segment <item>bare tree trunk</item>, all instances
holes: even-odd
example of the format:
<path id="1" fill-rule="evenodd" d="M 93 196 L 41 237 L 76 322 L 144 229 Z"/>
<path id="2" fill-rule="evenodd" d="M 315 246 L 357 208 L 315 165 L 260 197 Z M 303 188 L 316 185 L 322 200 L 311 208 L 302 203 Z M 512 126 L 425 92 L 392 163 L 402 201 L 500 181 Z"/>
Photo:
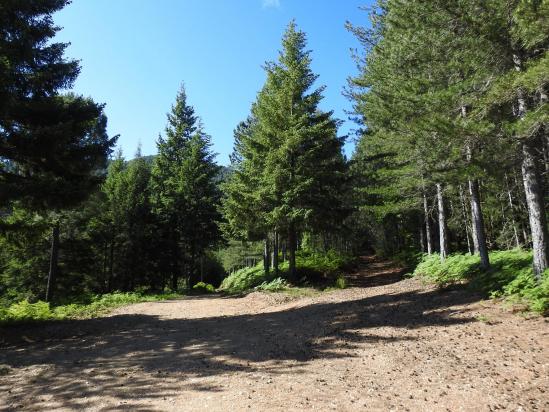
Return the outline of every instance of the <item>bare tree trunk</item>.
<path id="1" fill-rule="evenodd" d="M 447 235 L 446 220 L 442 187 L 440 183 L 437 183 L 436 186 L 437 190 L 438 210 L 439 229 L 440 251 L 440 258 L 442 262 L 447 258 L 448 254 L 448 242 Z"/>
<path id="2" fill-rule="evenodd" d="M 522 247 L 521 246 L 518 233 L 517 224 L 515 218 L 515 209 L 512 195 L 508 180 L 507 174 L 505 174 L 505 177 L 507 193 L 509 202 L 509 206 L 511 211 L 511 219 L 513 230 L 516 246 L 518 248 Z"/>
<path id="3" fill-rule="evenodd" d="M 279 246 L 279 238 L 278 231 L 276 230 L 274 231 L 273 242 L 273 254 L 272 265 L 274 270 L 275 276 L 279 276 L 279 264 L 278 260 Z"/>
<path id="4" fill-rule="evenodd" d="M 422 221 L 421 223 L 420 221 L 419 232 L 419 239 L 421 251 L 422 253 L 426 253 L 427 248 L 425 238 L 425 228 Z"/>
<path id="5" fill-rule="evenodd" d="M 264 269 L 265 275 L 268 275 L 270 270 L 270 251 L 269 238 L 267 235 L 264 241 Z"/>
<path id="6" fill-rule="evenodd" d="M 545 269 L 549 268 L 549 255 L 547 225 L 542 188 L 538 174 L 538 168 L 536 162 L 536 154 L 532 142 L 523 138 L 522 145 L 522 158 L 521 169 L 527 204 L 532 238 L 533 260 L 533 268 L 534 274 L 539 281 L 541 281 L 541 276 Z M 517 103 L 518 103 L 517 116 L 521 121 L 526 113 L 526 100 L 521 90 L 519 88 Z M 513 57 L 516 71 L 522 71 L 522 59 L 517 53 Z"/>
<path id="7" fill-rule="evenodd" d="M 486 243 L 486 239 L 484 225 L 484 221 L 481 207 L 478 180 L 474 179 L 469 181 L 469 188 L 471 199 L 471 209 L 472 217 L 473 237 L 475 241 L 475 252 L 480 254 L 481 269 L 488 270 L 490 267 L 489 257 Z"/>
<path id="8" fill-rule="evenodd" d="M 429 217 L 429 212 L 427 196 L 425 192 L 425 190 L 423 190 L 423 198 L 424 214 L 425 230 L 426 234 L 427 252 L 430 256 L 433 252 L 433 243 L 431 233 L 431 227 Z"/>
<path id="9" fill-rule="evenodd" d="M 297 236 L 294 224 L 290 223 L 288 230 L 288 237 L 289 259 L 289 278 L 293 281 L 297 280 L 296 263 Z"/>
<path id="10" fill-rule="evenodd" d="M 482 269 L 488 270 L 490 266 L 486 242 L 486 236 L 480 198 L 479 184 L 478 179 L 469 179 L 468 183 L 470 196 L 471 208 L 471 216 L 473 239 L 474 247 L 474 251 L 480 255 L 480 264 Z M 472 143 L 466 144 L 467 158 L 468 162 L 471 162 L 473 157 L 473 150 Z M 467 118 L 467 108 L 464 104 L 461 108 L 461 114 L 463 118 Z"/>
<path id="11" fill-rule="evenodd" d="M 470 228 L 468 220 L 468 215 L 463 192 L 463 188 L 461 184 L 459 187 L 459 191 L 462 210 L 462 214 L 464 222 L 465 231 L 468 251 L 471 255 L 474 254 L 474 250 L 471 245 L 470 236 Z"/>
<path id="12" fill-rule="evenodd" d="M 56 284 L 58 272 L 59 239 L 60 225 L 59 220 L 56 220 L 52 228 L 51 245 L 50 260 L 50 264 L 47 284 L 46 295 L 46 302 L 51 302 L 54 296 L 54 292 Z"/>
<path id="13" fill-rule="evenodd" d="M 523 142 L 522 149 L 523 154 L 522 167 L 523 182 L 527 201 L 532 239 L 533 253 L 533 268 L 536 279 L 541 280 L 541 276 L 545 269 L 549 268 L 549 259 L 547 225 L 546 216 L 543 201 L 543 196 L 537 173 L 537 167 L 535 159 L 535 152 L 528 142 Z"/>

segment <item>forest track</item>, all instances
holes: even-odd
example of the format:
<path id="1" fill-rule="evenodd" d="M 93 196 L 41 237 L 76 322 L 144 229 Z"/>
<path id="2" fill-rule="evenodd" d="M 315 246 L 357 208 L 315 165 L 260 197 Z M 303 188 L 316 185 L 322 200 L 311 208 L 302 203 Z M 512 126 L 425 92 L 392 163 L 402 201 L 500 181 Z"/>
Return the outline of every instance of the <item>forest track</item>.
<path id="1" fill-rule="evenodd" d="M 549 410 L 549 331 L 547 319 L 519 317 L 491 302 L 483 301 L 463 289 L 439 290 L 416 279 L 403 279 L 402 270 L 389 262 L 365 256 L 358 272 L 348 276 L 351 288 L 299 298 L 282 294 L 254 293 L 239 298 L 212 296 L 133 305 L 119 309 L 100 319 L 64 322 L 0 329 L 0 374 L 0 411 L 21 410 L 129 410 L 133 411 L 186 410 L 228 411 L 241 410 L 383 410 L 444 411 Z"/>

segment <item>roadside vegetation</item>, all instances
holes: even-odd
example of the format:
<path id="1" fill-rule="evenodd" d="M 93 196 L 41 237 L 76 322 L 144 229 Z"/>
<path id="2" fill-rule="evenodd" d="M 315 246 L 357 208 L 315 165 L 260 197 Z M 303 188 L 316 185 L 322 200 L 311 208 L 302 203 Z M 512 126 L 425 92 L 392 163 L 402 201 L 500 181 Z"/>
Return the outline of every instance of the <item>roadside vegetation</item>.
<path id="1" fill-rule="evenodd" d="M 547 314 L 549 310 L 549 270 L 544 271 L 541 282 L 537 282 L 532 269 L 532 252 L 518 249 L 503 251 L 495 251 L 490 253 L 491 270 L 482 269 L 479 255 L 461 254 L 453 254 L 442 262 L 438 254 L 426 255 L 414 271 L 414 275 L 423 277 L 443 287 L 454 284 L 464 283 L 474 291 L 480 292 L 489 298 L 504 298 L 506 302 L 523 304 L 531 311 L 543 314 Z"/>
<path id="2" fill-rule="evenodd" d="M 351 256 L 331 251 L 324 253 L 302 251 L 296 254 L 297 281 L 291 283 L 287 281 L 289 270 L 289 262 L 281 262 L 278 272 L 272 271 L 265 272 L 263 262 L 253 267 L 237 270 L 224 279 L 220 287 L 221 291 L 228 293 L 241 293 L 253 290 L 274 291 L 279 291 L 297 287 L 311 287 L 323 290 L 335 287 L 341 289 L 346 288 L 346 282 L 343 275 L 354 267 L 355 259 Z"/>
<path id="3" fill-rule="evenodd" d="M 115 308 L 131 304 L 143 302 L 149 302 L 180 298 L 182 295 L 175 293 L 149 294 L 137 292 L 116 292 L 108 294 L 84 296 L 80 297 L 77 303 L 73 303 L 57 305 L 53 305 L 48 302 L 40 301 L 32 303 L 27 300 L 24 300 L 10 305 L 6 307 L 0 307 L 0 325 L 26 322 L 33 321 L 39 321 L 93 318 L 106 313 Z"/>

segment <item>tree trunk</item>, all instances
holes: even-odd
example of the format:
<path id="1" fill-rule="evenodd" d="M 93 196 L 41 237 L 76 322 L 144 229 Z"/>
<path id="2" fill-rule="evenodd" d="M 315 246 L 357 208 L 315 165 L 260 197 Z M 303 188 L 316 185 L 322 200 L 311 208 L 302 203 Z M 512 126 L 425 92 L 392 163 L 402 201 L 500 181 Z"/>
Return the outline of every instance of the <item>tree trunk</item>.
<path id="1" fill-rule="evenodd" d="M 424 189 L 423 194 L 424 216 L 427 248 L 427 252 L 430 256 L 433 252 L 433 243 L 431 233 L 431 229 L 429 216 L 428 203 L 427 196 Z"/>
<path id="2" fill-rule="evenodd" d="M 108 284 L 108 292 L 112 292 L 113 288 L 114 278 L 114 262 L 115 248 L 115 244 L 114 233 L 111 238 L 110 251 L 109 273 Z"/>
<path id="3" fill-rule="evenodd" d="M 505 174 L 505 178 L 508 198 L 511 216 L 511 220 L 516 246 L 518 248 L 522 247 L 521 246 L 518 233 L 517 224 L 515 218 L 515 209 L 512 195 L 508 180 L 507 174 Z"/>
<path id="4" fill-rule="evenodd" d="M 535 150 L 526 140 L 522 145 L 522 152 L 523 156 L 522 163 L 522 174 L 528 210 L 531 231 L 533 251 L 533 269 L 536 277 L 540 282 L 543 271 L 548 268 L 549 264 L 548 237 L 546 216 L 543 201 L 543 195 L 539 181 L 535 156 Z"/>
<path id="5" fill-rule="evenodd" d="M 459 191 L 462 210 L 462 214 L 464 222 L 465 231 L 468 251 L 472 256 L 474 254 L 474 250 L 471 246 L 470 235 L 470 231 L 468 219 L 468 213 L 465 202 L 462 185 L 459 185 Z"/>
<path id="6" fill-rule="evenodd" d="M 289 259 L 289 279 L 293 281 L 297 280 L 296 263 L 296 259 L 297 239 L 295 227 L 293 223 L 290 223 L 288 231 L 288 237 Z"/>
<path id="7" fill-rule="evenodd" d="M 444 202 L 441 183 L 437 183 L 436 186 L 437 190 L 438 210 L 439 231 L 440 251 L 440 258 L 442 262 L 447 258 L 448 254 L 448 244 L 446 223 L 446 219 L 444 206 Z"/>
<path id="8" fill-rule="evenodd" d="M 107 270 L 108 264 L 108 243 L 105 239 L 104 243 L 103 252 L 103 258 L 102 279 L 102 287 L 101 289 L 103 293 L 107 293 L 109 285 L 108 284 Z"/>
<path id="9" fill-rule="evenodd" d="M 263 255 L 264 263 L 264 270 L 266 277 L 269 273 L 270 269 L 270 255 L 269 238 L 267 235 L 264 241 L 264 257 Z"/>
<path id="10" fill-rule="evenodd" d="M 477 179 L 469 180 L 469 190 L 471 198 L 471 210 L 473 234 L 475 249 L 475 253 L 480 254 L 481 268 L 487 271 L 490 267 L 489 257 L 486 242 L 486 238 L 484 226 L 484 221 L 480 201 L 479 184 Z"/>
<path id="11" fill-rule="evenodd" d="M 172 282 L 171 288 L 173 292 L 177 292 L 178 288 L 178 274 L 175 272 L 173 272 L 172 275 L 171 284 Z"/>
<path id="12" fill-rule="evenodd" d="M 200 281 L 203 282 L 204 282 L 204 256 L 205 255 L 201 254 L 200 259 Z"/>
<path id="13" fill-rule="evenodd" d="M 279 264 L 278 260 L 279 246 L 279 238 L 278 233 L 275 229 L 273 239 L 273 255 L 272 264 L 274 272 L 276 278 L 279 274 Z"/>
<path id="14" fill-rule="evenodd" d="M 46 302 L 50 302 L 53 300 L 56 283 L 58 272 L 59 241 L 60 225 L 58 219 L 54 224 L 52 228 L 51 242 L 50 263 L 47 285 L 46 294 Z"/>
<path id="15" fill-rule="evenodd" d="M 419 228 L 419 239 L 421 251 L 422 253 L 426 253 L 427 248 L 425 238 L 425 228 L 423 224 L 423 222 L 421 222 Z"/>
<path id="16" fill-rule="evenodd" d="M 549 265 L 549 251 L 546 214 L 545 213 L 543 192 L 538 173 L 535 149 L 532 142 L 523 139 L 522 144 L 522 161 L 521 165 L 522 177 L 526 198 L 532 239 L 533 259 L 533 271 L 538 281 L 541 281 L 542 274 Z M 519 88 L 517 101 L 518 105 L 517 112 L 517 116 L 521 121 L 527 113 L 526 100 L 523 93 Z M 522 58 L 518 53 L 513 56 L 516 71 L 522 71 Z"/>

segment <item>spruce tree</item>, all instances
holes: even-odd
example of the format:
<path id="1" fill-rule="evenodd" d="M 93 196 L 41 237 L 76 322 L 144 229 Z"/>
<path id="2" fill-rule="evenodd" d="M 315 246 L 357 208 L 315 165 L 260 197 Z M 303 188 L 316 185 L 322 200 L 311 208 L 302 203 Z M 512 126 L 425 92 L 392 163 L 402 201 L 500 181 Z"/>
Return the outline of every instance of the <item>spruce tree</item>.
<path id="1" fill-rule="evenodd" d="M 105 133 L 106 119 L 102 112 L 103 107 L 89 99 L 73 95 L 65 96 L 59 94 L 61 90 L 70 88 L 79 73 L 78 61 L 65 59 L 63 55 L 68 44 L 51 42 L 59 28 L 53 25 L 52 14 L 67 5 L 68 0 L 33 0 L 24 2 L 14 1 L 3 2 L 0 12 L 0 25 L 2 32 L 0 43 L 0 200 L 4 202 L 19 199 L 40 208 L 61 208 L 82 200 L 100 182 L 101 176 L 95 172 L 104 165 L 114 143 Z"/>
<path id="2" fill-rule="evenodd" d="M 98 171 L 104 167 L 116 138 L 109 138 L 106 133 L 106 120 L 102 106 L 89 99 L 74 95 L 61 95 L 60 91 L 71 87 L 80 72 L 77 60 L 66 60 L 63 55 L 68 44 L 51 42 L 59 28 L 53 25 L 52 14 L 67 5 L 68 0 L 33 0 L 24 2 L 14 1 L 3 2 L 0 8 L 0 25 L 2 32 L 0 39 L 0 201 L 3 207 L 10 201 L 18 200 L 35 210 L 58 210 L 70 207 L 84 200 L 101 181 L 102 177 Z M 58 268 L 57 264 L 59 241 L 59 219 L 53 219 L 52 240 L 47 300 L 52 300 Z"/>
<path id="3" fill-rule="evenodd" d="M 237 135 L 238 166 L 232 179 L 224 209 L 229 210 L 229 222 L 246 231 L 271 231 L 275 240 L 279 234 L 287 237 L 289 256 L 290 279 L 296 280 L 296 248 L 299 234 L 308 228 L 330 228 L 330 223 L 344 218 L 343 194 L 346 166 L 341 151 L 343 140 L 337 136 L 338 122 L 332 118 L 332 112 L 323 112 L 318 108 L 324 87 L 312 89 L 318 76 L 311 71 L 311 52 L 306 50 L 306 34 L 297 29 L 295 22 L 290 22 L 282 40 L 282 49 L 276 62 L 268 62 L 265 66 L 267 80 L 252 108 L 253 129 L 244 135 Z M 246 218 L 254 222 L 252 226 L 245 222 Z"/>
<path id="4" fill-rule="evenodd" d="M 168 115 L 168 124 L 166 128 L 166 138 L 160 137 L 157 144 L 158 152 L 154 162 L 151 178 L 151 199 L 154 213 L 159 224 L 156 236 L 160 237 L 164 243 L 165 254 L 160 265 L 161 269 L 170 271 L 171 277 L 172 289 L 177 290 L 178 280 L 183 276 L 190 280 L 192 274 L 196 273 L 198 262 L 207 248 L 212 246 L 220 235 L 218 225 L 220 218 L 218 210 L 220 199 L 216 184 L 219 170 L 214 161 L 214 156 L 210 150 L 210 138 L 204 133 L 192 106 L 188 105 L 185 89 L 181 87 L 171 111 Z"/>

